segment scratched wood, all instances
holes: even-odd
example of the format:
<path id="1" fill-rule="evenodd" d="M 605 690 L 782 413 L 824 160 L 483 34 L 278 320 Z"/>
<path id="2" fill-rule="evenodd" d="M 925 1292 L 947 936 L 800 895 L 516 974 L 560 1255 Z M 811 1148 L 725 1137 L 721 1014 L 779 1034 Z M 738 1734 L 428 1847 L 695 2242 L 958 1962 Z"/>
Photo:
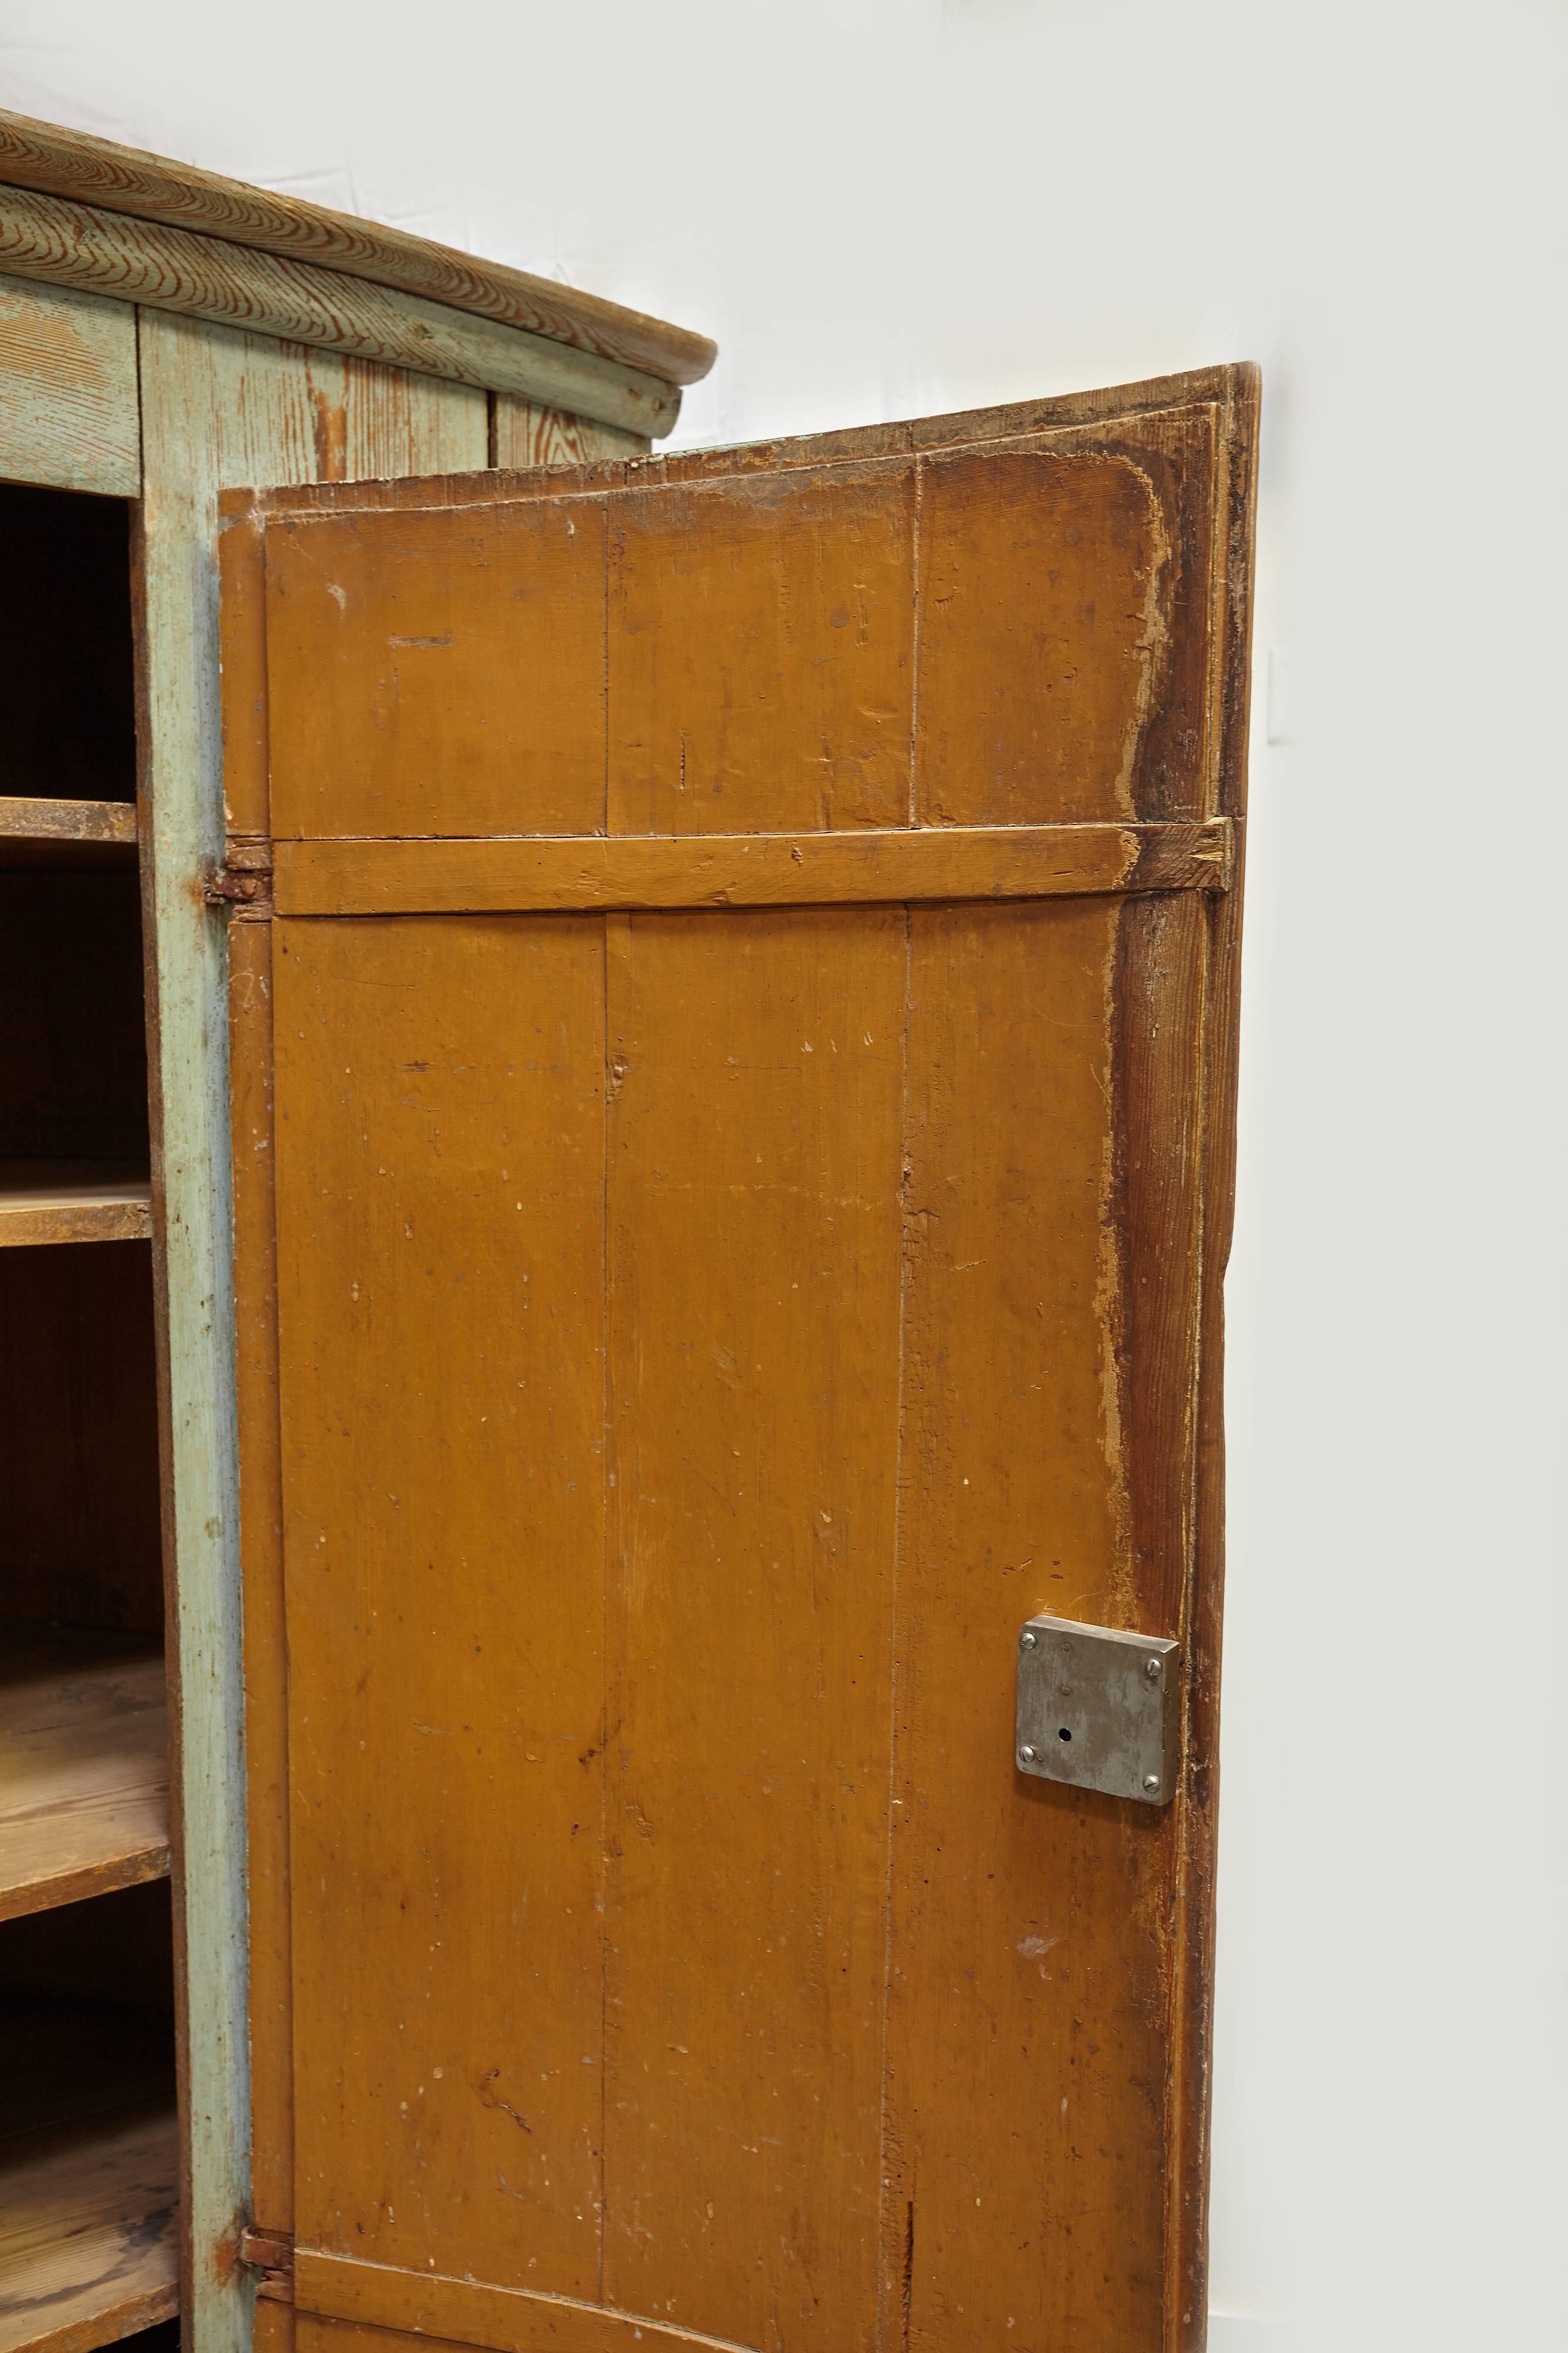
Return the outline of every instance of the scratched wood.
<path id="1" fill-rule="evenodd" d="M 402 2330 L 515 2353 L 638 2341 L 857 2353 L 1010 2342 L 1084 2353 L 1172 2353 L 1201 2342 L 1218 1428 L 1212 1240 L 1227 1217 L 1234 953 L 1253 379 L 1218 370 L 1111 395 L 642 464 L 261 495 L 235 510 L 233 630 L 251 744 L 233 834 L 258 887 L 239 928 L 273 934 L 274 1018 L 235 1051 L 273 1055 L 292 1842 L 298 2327 L 312 2350 Z M 1017 1776 L 1011 1732 L 1017 1625 L 1038 1609 L 1180 1639 L 1190 1732 L 1173 1804 L 1135 1809 Z M 1037 855 L 1064 888 L 1002 898 L 996 878 Z"/>
<path id="2" fill-rule="evenodd" d="M 174 227 L 333 269 L 503 322 L 563 343 L 624 362 L 680 385 L 695 382 L 711 368 L 717 350 L 710 339 L 559 283 L 278 192 L 254 187 L 186 164 L 110 142 L 81 131 L 0 111 L 0 183 L 87 202 L 110 212 Z"/>
<path id="3" fill-rule="evenodd" d="M 489 2348 L 489 2353 L 631 2353 L 640 2344 L 656 2353 L 741 2353 L 741 2348 L 711 2337 L 651 2320 L 610 2313 L 599 2305 L 425 2274 L 415 2279 L 374 2265 L 304 2253 L 298 2259 L 298 2275 L 310 2308 L 297 2311 L 296 2328 L 300 2353 L 411 2353 L 420 2345 L 462 2344 Z"/>

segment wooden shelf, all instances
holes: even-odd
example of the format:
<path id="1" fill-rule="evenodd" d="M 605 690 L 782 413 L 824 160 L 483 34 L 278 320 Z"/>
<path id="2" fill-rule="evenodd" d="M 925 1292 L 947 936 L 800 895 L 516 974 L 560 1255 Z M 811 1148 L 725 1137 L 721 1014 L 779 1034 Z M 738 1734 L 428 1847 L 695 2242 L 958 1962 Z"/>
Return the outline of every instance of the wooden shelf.
<path id="1" fill-rule="evenodd" d="M 150 1178 L 116 1163 L 0 1161 L 0 1247 L 148 1239 L 152 1230 Z"/>
<path id="2" fill-rule="evenodd" d="M 87 1634 L 12 1622 L 0 1629 L 0 1920 L 48 1908 L 168 1874 L 169 1865 L 167 1736 L 162 1650 L 143 1638 Z"/>
<path id="3" fill-rule="evenodd" d="M 178 2143 L 173 2083 L 173 2033 L 169 2018 L 102 2006 L 12 2000 L 0 2004 L 0 2353 L 88 2353 L 175 2312 L 178 2283 Z"/>
<path id="4" fill-rule="evenodd" d="M 133 863 L 136 856 L 136 811 L 134 803 L 105 800 L 52 799 L 0 796 L 0 864 L 38 866 Z"/>

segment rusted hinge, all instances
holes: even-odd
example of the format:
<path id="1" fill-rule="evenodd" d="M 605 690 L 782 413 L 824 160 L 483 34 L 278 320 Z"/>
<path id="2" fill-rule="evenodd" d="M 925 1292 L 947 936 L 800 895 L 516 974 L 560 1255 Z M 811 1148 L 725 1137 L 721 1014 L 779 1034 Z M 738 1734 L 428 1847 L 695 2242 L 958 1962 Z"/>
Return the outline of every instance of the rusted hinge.
<path id="1" fill-rule="evenodd" d="M 256 2287 L 258 2297 L 292 2304 L 294 2294 L 294 2249 L 291 2238 L 247 2227 L 240 2232 L 239 2261 L 261 2274 Z"/>
<path id="2" fill-rule="evenodd" d="M 273 872 L 271 843 L 268 842 L 234 840 L 229 843 L 224 861 L 210 870 L 204 888 L 207 903 L 261 917 L 271 915 Z"/>

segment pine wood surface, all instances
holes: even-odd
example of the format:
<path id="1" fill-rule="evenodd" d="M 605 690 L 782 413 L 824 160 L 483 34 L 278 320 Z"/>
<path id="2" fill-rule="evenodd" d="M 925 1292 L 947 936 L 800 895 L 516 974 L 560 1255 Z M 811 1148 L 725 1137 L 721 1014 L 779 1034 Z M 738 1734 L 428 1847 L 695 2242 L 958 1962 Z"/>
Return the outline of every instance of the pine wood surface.
<path id="1" fill-rule="evenodd" d="M 0 1919 L 69 1902 L 166 1874 L 169 1866 L 167 1742 L 162 1651 L 64 1630 L 9 1624 L 0 1651 Z"/>
<path id="2" fill-rule="evenodd" d="M 0 374 L 6 390 L 0 410 L 0 477 L 124 499 L 138 495 L 141 477 L 134 316 L 123 304 L 89 294 L 0 277 Z"/>
<path id="3" fill-rule="evenodd" d="M 148 1240 L 153 1230 L 150 1180 L 129 1173 L 104 1172 L 98 1164 L 0 1161 L 0 1248 L 72 1242 L 104 1242 Z"/>
<path id="4" fill-rule="evenodd" d="M 0 114 L 0 183 L 76 199 L 144 221 L 157 221 L 403 290 L 633 366 L 680 385 L 697 381 L 710 370 L 717 349 L 709 339 L 555 282 L 290 196 L 251 186 L 183 163 L 108 142 L 85 132 L 7 112 Z"/>
<path id="5" fill-rule="evenodd" d="M 680 392 L 670 384 L 625 364 L 524 331 L 305 262 L 279 259 L 259 250 L 24 189 L 0 187 L 0 260 L 8 273 L 397 366 L 581 414 L 633 434 L 668 432 L 679 415 Z"/>
<path id="6" fill-rule="evenodd" d="M 495 392 L 491 399 L 489 463 L 492 468 L 521 470 L 635 457 L 646 453 L 650 445 L 647 435 L 621 429 L 558 409 L 543 407 L 504 392 Z"/>
<path id="7" fill-rule="evenodd" d="M 232 525 L 236 837 L 252 857 L 276 839 L 280 912 L 235 920 L 254 971 L 269 934 L 268 1013 L 236 1015 L 236 1074 L 268 1151 L 236 1149 L 241 1232 L 276 1234 L 279 1442 L 263 1430 L 258 1479 L 282 1498 L 289 1914 L 269 1878 L 254 1913 L 258 1951 L 292 1942 L 293 2178 L 300 2332 L 321 2343 L 350 2319 L 522 2352 L 656 2332 L 765 2349 L 1009 2343 L 1104 2353 L 1200 2343 L 1212 1838 L 1218 1266 L 1227 1224 L 1235 910 L 1216 860 L 1141 888 L 1127 843 L 1239 818 L 1253 379 L 1217 370 L 1190 381 L 788 446 L 533 476 L 236 500 Z M 576 860 L 660 859 L 844 860 L 839 902 L 405 915 L 288 913 L 289 860 L 340 827 L 425 860 L 472 853 L 437 835 L 577 834 Z M 1011 1750 L 1016 1628 L 1038 1609 L 1181 1639 L 1187 1678 L 1182 1789 L 1158 1811 L 1016 1777 Z M 1084 829 L 1115 855 L 1073 896 L 880 901 L 847 879 L 884 854 L 962 861 L 965 837 Z M 541 843 L 490 840 L 486 855 L 539 860 Z"/>
<path id="8" fill-rule="evenodd" d="M 133 847 L 136 839 L 136 814 L 133 803 L 105 800 L 57 799 L 0 795 L 0 836 L 32 842 L 67 841 Z"/>
<path id="9" fill-rule="evenodd" d="M 247 1851 L 252 1890 L 280 1868 L 287 1842 L 273 1781 L 281 1748 L 281 1650 L 267 1646 L 265 1516 L 247 1515 L 247 1602 L 254 1667 L 242 1750 L 235 1328 L 231 1317 L 227 1077 L 211 1051 L 226 1013 L 225 917 L 205 902 L 204 882 L 224 845 L 217 611 L 219 499 L 230 486 L 482 469 L 488 453 L 488 403 L 483 391 L 147 309 L 138 316 L 145 477 L 138 557 L 143 587 L 141 673 L 145 749 L 141 819 L 155 1069 L 154 1180 L 166 1210 L 153 1247 L 160 1255 L 160 1377 L 164 1390 L 166 1556 L 173 1567 L 170 1662 L 172 1808 L 182 1841 L 184 2041 L 189 2059 L 184 2155 L 184 2321 L 206 2353 L 241 2353 L 249 2326 L 249 2293 L 227 2254 L 237 2211 L 288 2228 L 290 2208 L 289 2036 L 273 2031 L 278 1976 L 268 1977 L 268 1954 L 278 1952 L 287 2015 L 287 1921 L 273 1946 L 244 1955 Z M 247 2102 L 254 2099 L 258 2158 L 252 2173 Z M 266 2025 L 251 2052 L 250 2000 Z"/>
<path id="10" fill-rule="evenodd" d="M 8 2000 L 0 2007 L 0 2348 L 9 2353 L 86 2353 L 174 2313 L 177 2304 L 177 2150 L 169 2029 L 166 2019 L 105 2006 Z"/>

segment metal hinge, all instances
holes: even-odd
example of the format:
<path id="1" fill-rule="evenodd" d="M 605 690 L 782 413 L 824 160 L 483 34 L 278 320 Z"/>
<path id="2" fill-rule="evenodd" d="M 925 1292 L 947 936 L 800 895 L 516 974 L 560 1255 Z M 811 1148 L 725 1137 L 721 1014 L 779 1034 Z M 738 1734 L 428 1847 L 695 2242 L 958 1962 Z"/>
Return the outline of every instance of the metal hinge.
<path id="1" fill-rule="evenodd" d="M 292 2304 L 294 2296 L 294 2248 L 291 2237 L 246 2227 L 240 2232 L 239 2258 L 243 2263 L 261 2274 L 256 2290 L 259 2297 Z"/>
<path id="2" fill-rule="evenodd" d="M 224 860 L 208 871 L 204 894 L 207 903 L 261 917 L 271 915 L 273 874 L 271 844 L 268 842 L 231 841 Z"/>

